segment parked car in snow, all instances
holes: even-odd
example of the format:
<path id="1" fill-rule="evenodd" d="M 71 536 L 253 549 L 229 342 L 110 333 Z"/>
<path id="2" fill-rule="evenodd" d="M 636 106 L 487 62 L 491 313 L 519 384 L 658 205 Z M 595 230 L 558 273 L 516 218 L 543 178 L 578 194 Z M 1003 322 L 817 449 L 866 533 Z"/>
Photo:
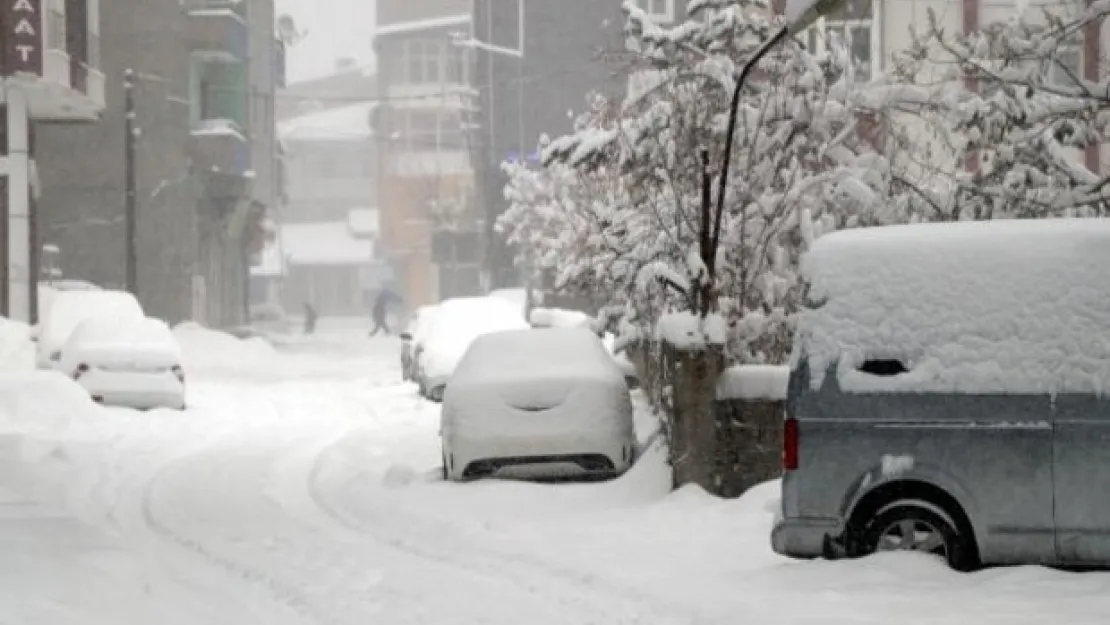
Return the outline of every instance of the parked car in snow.
<path id="1" fill-rule="evenodd" d="M 402 342 L 401 360 L 403 381 L 408 381 L 416 379 L 417 373 L 417 351 L 421 349 L 422 341 L 431 322 L 437 310 L 437 306 L 420 306 L 411 316 L 405 329 L 400 335 Z"/>
<path id="2" fill-rule="evenodd" d="M 984 564 L 1110 565 L 1110 460 L 1105 445 L 1110 429 L 1110 278 L 1110 219 L 1060 219 L 933 224 L 850 230 L 821 237 L 803 259 L 802 272 L 809 289 L 798 324 L 788 390 L 783 453 L 782 509 L 771 536 L 777 553 L 800 557 L 859 556 L 882 550 L 912 550 L 942 555 L 955 569 Z"/>
<path id="3" fill-rule="evenodd" d="M 635 438 L 631 401 L 624 377 L 599 339 L 592 332 L 579 328 L 514 330 L 487 334 L 474 340 L 446 389 L 441 425 L 445 478 L 459 480 L 491 475 L 529 477 L 592 475 L 612 476 L 622 473 L 634 462 Z"/>
<path id="4" fill-rule="evenodd" d="M 146 317 L 137 299 L 129 292 L 109 290 L 75 290 L 71 291 L 50 291 L 48 297 L 39 298 L 44 305 L 40 313 L 40 324 L 32 331 L 36 344 L 36 356 L 38 367 L 46 369 L 57 367 L 63 348 L 73 331 L 86 319 L 99 316 L 115 317 L 122 323 L 140 320 Z"/>
<path id="5" fill-rule="evenodd" d="M 185 405 L 185 378 L 180 347 L 171 330 L 163 321 L 149 318 L 125 319 L 109 314 L 86 319 L 75 329 L 63 348 L 59 368 L 70 375 L 99 403 L 142 409 L 159 408 L 183 409 Z"/>
<path id="6" fill-rule="evenodd" d="M 473 341 L 483 335 L 499 331 L 529 328 L 522 310 L 513 304 L 497 298 L 487 297 L 469 297 L 448 300 L 440 304 L 419 347 L 416 366 L 418 371 L 416 378 L 423 395 L 434 401 L 441 401 L 446 387 L 456 367 Z"/>

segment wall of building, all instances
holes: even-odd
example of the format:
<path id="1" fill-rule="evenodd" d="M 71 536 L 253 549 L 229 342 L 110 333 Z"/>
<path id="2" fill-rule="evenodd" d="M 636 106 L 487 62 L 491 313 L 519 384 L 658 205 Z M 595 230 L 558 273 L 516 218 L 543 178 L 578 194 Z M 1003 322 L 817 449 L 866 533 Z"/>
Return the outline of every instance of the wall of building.
<path id="1" fill-rule="evenodd" d="M 468 30 L 467 24 L 433 25 L 432 20 L 471 15 L 472 0 L 433 0 L 417 3 L 404 0 L 381 0 L 378 4 L 378 26 L 387 28 L 399 22 L 425 23 L 428 27 L 378 36 L 375 45 L 379 60 L 381 92 L 387 100 L 377 116 L 376 133 L 389 143 L 382 145 L 381 179 L 379 208 L 382 222 L 382 250 L 396 272 L 396 281 L 409 307 L 438 302 L 445 297 L 477 294 L 482 290 L 452 263 L 442 267 L 433 249 L 437 228 L 443 226 L 441 216 L 433 211 L 433 206 L 460 205 L 467 208 L 453 225 L 465 229 L 478 229 L 474 219 L 474 172 L 467 128 L 475 101 L 470 82 L 472 56 L 452 45 L 452 33 Z M 432 81 L 413 62 L 417 47 L 425 58 L 431 49 L 442 62 L 431 61 Z"/>
<path id="2" fill-rule="evenodd" d="M 251 91 L 251 115 L 249 137 L 251 141 L 251 167 L 255 174 L 253 193 L 253 199 L 276 211 L 281 196 L 278 184 L 278 165 L 276 105 L 279 45 L 274 33 L 276 20 L 273 0 L 250 0 L 249 9 L 251 37 L 250 48 L 249 87 Z"/>
<path id="3" fill-rule="evenodd" d="M 376 206 L 378 199 L 375 179 L 378 165 L 374 156 L 374 138 L 353 140 L 285 140 L 287 152 L 286 161 L 288 204 L 281 215 L 285 223 L 316 221 L 345 220 L 352 208 L 370 208 Z"/>
<path id="4" fill-rule="evenodd" d="M 311 303 L 320 316 L 368 316 L 370 308 L 367 302 L 367 291 L 362 282 L 363 268 L 356 266 L 291 266 L 285 279 L 283 303 L 285 310 L 295 313 L 302 310 L 305 302 Z"/>
<path id="5" fill-rule="evenodd" d="M 481 201 L 488 211 L 487 236 L 495 243 L 490 261 L 495 286 L 518 286 L 520 277 L 511 253 L 500 244 L 501 238 L 491 231 L 495 220 L 507 207 L 502 191 L 507 181 L 499 165 L 516 154 L 534 152 L 543 133 L 555 137 L 573 130 L 573 111 L 583 111 L 588 93 L 597 91 L 619 98 L 626 85 L 628 58 L 622 54 L 624 19 L 620 1 L 565 0 L 555 3 L 542 0 L 525 0 L 524 60 L 477 51 L 474 85 L 480 92 L 480 113 L 476 116 L 475 155 Z M 474 33 L 478 39 L 514 49 L 519 47 L 518 0 L 475 0 Z"/>
<path id="6" fill-rule="evenodd" d="M 195 247 L 192 243 L 193 209 L 189 186 L 181 183 L 188 166 L 185 150 L 190 131 L 187 104 L 188 51 L 184 37 L 187 25 L 178 3 L 118 0 L 101 3 L 102 67 L 106 76 L 107 106 L 100 123 L 81 125 L 39 123 L 36 128 L 37 158 L 43 192 L 39 205 L 39 241 L 61 247 L 60 266 L 66 277 L 87 280 L 107 286 L 123 286 L 125 276 L 124 201 L 124 97 L 122 78 L 127 67 L 140 73 L 136 93 L 137 122 L 143 131 L 137 146 L 137 167 L 139 285 L 141 298 L 149 313 L 175 321 L 189 317 L 189 279 Z"/>
<path id="7" fill-rule="evenodd" d="M 277 97 L 277 117 L 279 122 L 288 120 L 317 111 L 344 106 L 355 103 L 373 100 L 379 95 L 375 70 L 371 67 L 360 66 L 348 67 L 340 60 L 336 73 L 311 80 L 290 84 L 279 90 Z"/>

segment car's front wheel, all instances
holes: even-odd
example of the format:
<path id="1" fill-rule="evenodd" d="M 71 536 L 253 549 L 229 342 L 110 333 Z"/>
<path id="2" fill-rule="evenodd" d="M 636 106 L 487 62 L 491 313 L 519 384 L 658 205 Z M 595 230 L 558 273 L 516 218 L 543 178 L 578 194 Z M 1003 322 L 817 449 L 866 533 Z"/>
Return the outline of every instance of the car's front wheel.
<path id="1" fill-rule="evenodd" d="M 974 551 L 970 537 L 964 536 L 949 515 L 940 510 L 908 502 L 897 502 L 879 510 L 864 527 L 856 555 L 869 555 L 877 552 L 894 551 L 911 551 L 935 555 L 944 558 L 955 570 L 968 570 L 973 567 Z"/>

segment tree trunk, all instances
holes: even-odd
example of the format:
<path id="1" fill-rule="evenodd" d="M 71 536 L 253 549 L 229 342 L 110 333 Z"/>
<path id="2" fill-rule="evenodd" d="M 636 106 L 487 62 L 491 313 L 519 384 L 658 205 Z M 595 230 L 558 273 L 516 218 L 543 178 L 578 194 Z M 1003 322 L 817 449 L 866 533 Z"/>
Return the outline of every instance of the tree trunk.
<path id="1" fill-rule="evenodd" d="M 669 345 L 664 345 L 664 363 L 671 392 L 670 402 L 671 426 L 670 449 L 674 484 L 676 488 L 689 484 L 697 484 L 709 492 L 716 492 L 715 475 L 717 448 L 716 423 L 714 409 L 717 382 L 724 368 L 723 347 L 714 347 L 693 351 L 678 350 Z"/>

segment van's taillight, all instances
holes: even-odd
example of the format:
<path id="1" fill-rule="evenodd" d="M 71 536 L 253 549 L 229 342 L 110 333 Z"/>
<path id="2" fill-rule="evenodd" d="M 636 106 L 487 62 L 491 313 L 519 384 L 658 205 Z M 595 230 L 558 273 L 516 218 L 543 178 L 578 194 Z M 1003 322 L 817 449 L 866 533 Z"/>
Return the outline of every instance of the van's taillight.
<path id="1" fill-rule="evenodd" d="M 173 373 L 179 381 L 179 382 L 184 383 L 185 381 L 185 374 L 183 368 L 179 365 L 175 365 L 172 369 Z"/>
<path id="2" fill-rule="evenodd" d="M 78 380 L 84 375 L 88 373 L 90 370 L 89 364 L 82 363 L 78 365 L 73 374 L 73 379 Z"/>
<path id="3" fill-rule="evenodd" d="M 799 448 L 798 450 L 799 436 L 798 421 L 792 417 L 786 419 L 784 423 L 783 440 L 782 467 L 784 471 L 790 471 L 799 469 Z"/>

